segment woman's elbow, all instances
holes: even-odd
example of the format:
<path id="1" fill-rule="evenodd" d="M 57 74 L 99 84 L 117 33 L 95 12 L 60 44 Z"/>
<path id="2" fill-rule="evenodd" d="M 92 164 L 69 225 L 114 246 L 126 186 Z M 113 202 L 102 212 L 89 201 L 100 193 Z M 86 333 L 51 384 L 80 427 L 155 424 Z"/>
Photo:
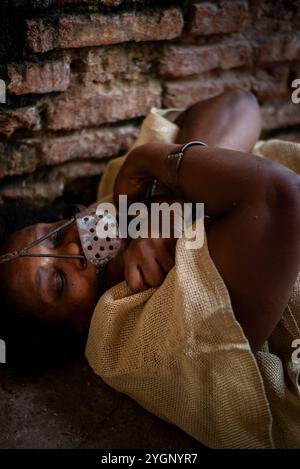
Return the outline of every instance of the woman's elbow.
<path id="1" fill-rule="evenodd" d="M 273 198 L 271 198 L 271 202 L 275 208 L 286 210 L 292 209 L 296 209 L 296 215 L 300 207 L 300 176 L 292 171 L 285 168 L 275 170 L 273 177 Z"/>

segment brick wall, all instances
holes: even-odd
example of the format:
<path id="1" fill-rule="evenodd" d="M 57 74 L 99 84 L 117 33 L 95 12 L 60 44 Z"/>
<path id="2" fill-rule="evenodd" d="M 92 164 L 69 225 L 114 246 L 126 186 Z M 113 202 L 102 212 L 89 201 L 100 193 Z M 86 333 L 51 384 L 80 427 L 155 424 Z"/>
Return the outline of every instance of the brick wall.
<path id="1" fill-rule="evenodd" d="M 0 8 L 0 76 L 7 83 L 7 103 L 2 105 L 0 115 L 0 201 L 10 201 L 20 198 L 42 204 L 59 200 L 62 196 L 93 199 L 96 184 L 107 160 L 125 151 L 132 143 L 142 118 L 154 106 L 187 106 L 198 100 L 216 95 L 224 90 L 236 87 L 252 90 L 258 98 L 262 108 L 264 128 L 269 130 L 291 128 L 300 124 L 300 105 L 291 103 L 291 81 L 300 75 L 300 4 L 298 0 L 248 0 L 200 1 L 156 0 L 2 0 Z"/>

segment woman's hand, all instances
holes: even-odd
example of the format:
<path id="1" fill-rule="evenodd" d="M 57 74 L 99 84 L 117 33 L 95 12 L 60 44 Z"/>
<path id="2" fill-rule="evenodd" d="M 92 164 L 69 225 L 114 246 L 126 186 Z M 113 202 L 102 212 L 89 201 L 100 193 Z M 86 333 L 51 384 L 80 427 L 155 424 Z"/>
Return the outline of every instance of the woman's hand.
<path id="1" fill-rule="evenodd" d="M 139 292 L 151 287 L 159 287 L 163 282 L 165 277 L 175 264 L 175 255 L 176 239 L 172 238 L 138 238 L 131 242 L 123 255 L 125 275 L 125 279 L 129 288 L 135 292 Z"/>
<path id="2" fill-rule="evenodd" d="M 119 196 L 124 194 L 128 196 L 128 203 L 138 200 L 142 201 L 145 197 L 147 190 L 147 188 L 151 180 L 151 177 L 146 170 L 142 168 L 141 161 L 143 157 L 144 145 L 133 150 L 129 153 L 116 178 L 114 188 L 114 201 L 117 207 L 118 206 Z"/>
<path id="3" fill-rule="evenodd" d="M 161 224 L 159 228 L 160 237 L 151 238 L 151 203 L 148 215 L 149 238 L 139 238 L 132 240 L 123 255 L 125 279 L 129 288 L 136 292 L 142 291 L 150 287 L 159 287 L 167 274 L 173 267 L 175 263 L 175 252 L 179 226 L 171 212 L 170 217 L 170 221 L 171 225 L 170 230 L 169 237 L 163 237 L 161 233 Z M 170 205 L 174 203 L 182 204 L 184 200 L 170 195 L 159 195 L 151 198 L 151 202 L 158 204 L 164 203 Z"/>
<path id="4" fill-rule="evenodd" d="M 124 194 L 128 195 L 128 204 L 129 204 L 135 201 L 143 201 L 147 193 L 147 190 L 151 182 L 155 179 L 161 180 L 165 172 L 166 159 L 168 154 L 178 148 L 178 145 L 157 143 L 149 143 L 139 146 L 130 152 L 119 172 L 115 182 L 114 191 L 114 202 L 118 207 L 119 195 Z"/>
<path id="5" fill-rule="evenodd" d="M 176 240 L 174 237 L 168 238 L 139 238 L 131 241 L 123 255 L 125 279 L 130 289 L 136 292 L 145 290 L 147 288 L 160 286 L 166 275 L 174 265 L 175 261 L 175 254 Z M 150 184 L 155 179 L 160 179 L 160 175 L 164 174 L 165 161 L 168 154 L 179 146 L 172 144 L 150 143 L 135 148 L 127 157 L 117 176 L 114 189 L 114 202 L 118 206 L 119 195 L 126 194 L 128 197 L 127 201 L 128 205 L 135 201 L 144 201 Z M 160 196 L 152 199 L 152 201 L 161 202 L 166 201 L 169 203 L 179 200 L 170 195 L 165 197 Z"/>

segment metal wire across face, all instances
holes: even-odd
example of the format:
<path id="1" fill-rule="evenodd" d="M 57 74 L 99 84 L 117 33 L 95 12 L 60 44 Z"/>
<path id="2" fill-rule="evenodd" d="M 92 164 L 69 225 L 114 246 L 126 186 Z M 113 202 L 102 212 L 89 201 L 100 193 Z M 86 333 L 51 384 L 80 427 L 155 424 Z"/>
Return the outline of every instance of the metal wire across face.
<path id="1" fill-rule="evenodd" d="M 103 267 L 108 262 L 118 254 L 121 244 L 121 240 L 119 236 L 117 220 L 114 215 L 106 210 L 96 212 L 96 209 L 85 208 L 81 206 L 76 206 L 78 212 L 69 220 L 40 238 L 29 244 L 4 255 L 0 256 L 0 264 L 21 257 L 51 257 L 58 258 L 87 260 L 99 268 Z M 70 226 L 72 223 L 76 223 L 84 255 L 45 254 L 34 253 L 30 252 L 30 249 L 40 244 L 47 239 Z"/>

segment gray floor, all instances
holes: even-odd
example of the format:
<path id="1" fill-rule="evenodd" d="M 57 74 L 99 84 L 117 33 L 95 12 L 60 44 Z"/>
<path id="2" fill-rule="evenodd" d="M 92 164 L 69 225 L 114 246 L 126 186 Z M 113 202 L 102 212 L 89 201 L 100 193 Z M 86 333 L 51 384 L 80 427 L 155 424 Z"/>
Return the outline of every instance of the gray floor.
<path id="1" fill-rule="evenodd" d="M 175 427 L 155 417 L 147 412 L 129 398 L 116 392 L 103 383 L 101 379 L 94 375 L 86 361 L 83 359 L 63 369 L 47 371 L 36 375 L 26 376 L 15 375 L 11 372 L 0 367 L 0 448 L 147 448 L 180 448 L 184 449 L 193 448 L 202 449 L 200 444 Z"/>

